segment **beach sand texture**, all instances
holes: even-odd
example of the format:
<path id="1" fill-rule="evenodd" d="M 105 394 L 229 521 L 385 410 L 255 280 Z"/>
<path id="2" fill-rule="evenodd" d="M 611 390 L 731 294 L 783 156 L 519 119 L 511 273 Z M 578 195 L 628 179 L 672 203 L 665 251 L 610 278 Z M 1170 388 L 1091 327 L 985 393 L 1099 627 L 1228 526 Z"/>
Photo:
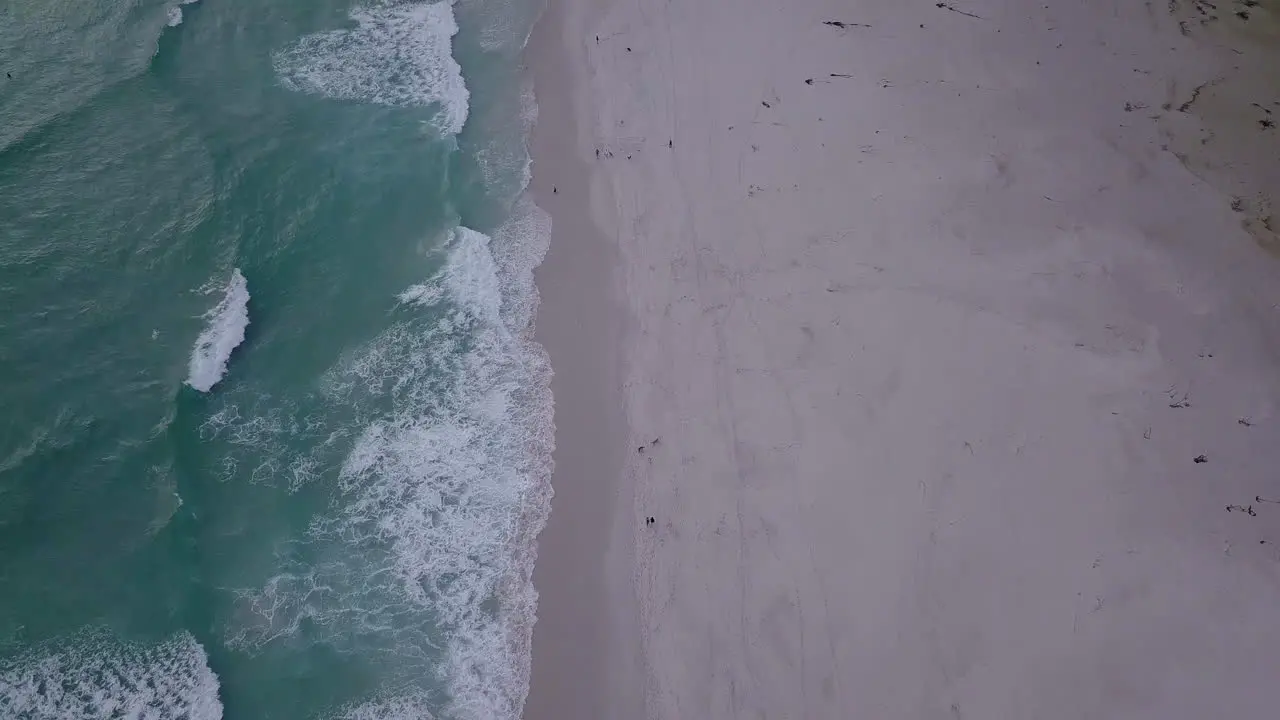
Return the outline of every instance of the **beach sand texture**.
<path id="1" fill-rule="evenodd" d="M 792 0 L 554 0 L 529 49 L 541 111 L 535 146 L 534 189 L 555 220 L 551 254 L 537 276 L 545 300 L 537 325 L 557 371 L 557 493 L 535 576 L 540 594 L 529 720 L 784 718 L 1276 718 L 1280 654 L 1280 417 L 1280 275 L 1270 205 L 1280 189 L 1275 5 L 1219 2 Z"/>

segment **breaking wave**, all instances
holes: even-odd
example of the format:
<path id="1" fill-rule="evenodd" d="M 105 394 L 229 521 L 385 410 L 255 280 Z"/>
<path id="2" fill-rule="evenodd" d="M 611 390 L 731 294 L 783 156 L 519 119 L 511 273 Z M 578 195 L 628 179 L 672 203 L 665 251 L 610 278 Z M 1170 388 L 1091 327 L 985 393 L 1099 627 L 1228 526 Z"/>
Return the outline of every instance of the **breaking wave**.
<path id="1" fill-rule="evenodd" d="M 246 281 L 239 269 L 235 269 L 220 302 L 206 314 L 207 325 L 198 337 L 191 354 L 187 384 L 201 392 L 207 392 L 222 379 L 232 352 L 243 342 L 246 328 L 249 324 L 248 303 L 250 298 Z"/>
<path id="2" fill-rule="evenodd" d="M 125 644 L 102 632 L 90 632 L 58 646 L 37 650 L 10 660 L 0 661 L 0 717 L 30 720 L 68 720 L 72 718 L 92 718 L 128 720 L 220 720 L 222 716 L 218 679 L 209 667 L 204 649 L 191 635 L 183 632 L 158 645 Z"/>
<path id="3" fill-rule="evenodd" d="M 169 8 L 167 12 L 167 25 L 170 27 L 175 27 L 181 24 L 184 16 L 181 5 L 193 4 L 199 0 L 180 0 L 179 4 Z"/>
<path id="4" fill-rule="evenodd" d="M 452 38 L 459 31 L 450 1 L 377 6 L 355 9 L 349 14 L 356 27 L 308 35 L 275 55 L 273 64 L 282 84 L 288 89 L 335 98 L 395 106 L 438 107 L 437 126 L 444 135 L 457 135 L 467 120 L 469 95 L 460 67 L 452 55 Z"/>

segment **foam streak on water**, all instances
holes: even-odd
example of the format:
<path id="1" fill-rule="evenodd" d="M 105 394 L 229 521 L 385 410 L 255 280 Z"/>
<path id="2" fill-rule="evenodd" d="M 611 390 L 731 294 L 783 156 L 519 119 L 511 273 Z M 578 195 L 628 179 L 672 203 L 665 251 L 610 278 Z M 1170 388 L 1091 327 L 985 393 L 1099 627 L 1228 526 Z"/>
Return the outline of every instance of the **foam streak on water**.
<path id="1" fill-rule="evenodd" d="M 220 302 L 205 315 L 207 325 L 197 338 L 190 360 L 187 384 L 201 392 L 208 392 L 224 375 L 228 361 L 234 349 L 243 342 L 249 321 L 248 308 L 249 294 L 246 280 L 239 269 L 235 269 Z"/>
<path id="2" fill-rule="evenodd" d="M 458 31 L 451 2 L 440 2 L 374 6 L 353 10 L 350 16 L 358 27 L 313 34 L 276 53 L 273 64 L 282 84 L 288 89 L 340 99 L 407 107 L 438 106 L 437 126 L 444 135 L 457 135 L 467 120 L 469 95 L 459 66 L 452 56 L 452 38 Z"/>
<path id="3" fill-rule="evenodd" d="M 55 648 L 42 649 L 0 664 L 0 717 L 30 720 L 66 720 L 84 718 L 108 720 L 221 720 L 223 708 L 218 698 L 219 684 L 198 641 L 184 632 L 159 645 L 145 646 L 121 643 L 101 632 L 87 633 Z"/>

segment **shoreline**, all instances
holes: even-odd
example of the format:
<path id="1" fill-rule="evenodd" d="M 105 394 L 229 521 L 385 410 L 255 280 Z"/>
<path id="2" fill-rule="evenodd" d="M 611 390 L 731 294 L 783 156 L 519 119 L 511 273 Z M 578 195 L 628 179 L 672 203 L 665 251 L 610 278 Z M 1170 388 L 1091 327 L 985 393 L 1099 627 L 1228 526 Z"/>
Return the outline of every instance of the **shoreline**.
<path id="1" fill-rule="evenodd" d="M 533 632 L 530 689 L 523 716 L 529 720 L 628 718 L 619 706 L 640 701 L 632 667 L 635 611 L 631 587 L 631 492 L 620 483 L 626 427 L 621 394 L 621 354 L 626 315 L 615 289 L 618 252 L 592 215 L 588 200 L 600 181 L 580 153 L 583 138 L 575 93 L 578 60 L 565 37 L 568 14 L 565 0 L 547 0 L 524 52 L 526 71 L 532 74 L 538 113 L 530 144 L 533 168 L 529 192 L 553 220 L 548 255 L 534 273 L 540 297 L 535 336 L 551 359 L 556 443 L 551 514 L 539 540 L 532 580 L 540 598 Z"/>

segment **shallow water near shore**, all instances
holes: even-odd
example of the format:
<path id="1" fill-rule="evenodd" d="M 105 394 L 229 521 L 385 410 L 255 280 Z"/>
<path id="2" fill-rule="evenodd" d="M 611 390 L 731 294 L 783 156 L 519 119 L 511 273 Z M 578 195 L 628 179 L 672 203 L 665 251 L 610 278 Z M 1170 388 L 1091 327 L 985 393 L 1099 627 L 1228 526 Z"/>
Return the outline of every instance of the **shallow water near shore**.
<path id="1" fill-rule="evenodd" d="M 550 221 L 523 194 L 529 177 L 525 138 L 536 108 L 517 61 L 539 6 L 498 3 L 204 2 L 17 4 L 0 11 L 0 121 L 0 305 L 0 406 L 0 576 L 13 591 L 0 598 L 0 716 L 28 718 L 516 718 L 527 688 L 533 542 L 546 517 L 551 441 L 549 369 L 530 332 L 537 297 L 530 274 L 545 252 Z"/>

